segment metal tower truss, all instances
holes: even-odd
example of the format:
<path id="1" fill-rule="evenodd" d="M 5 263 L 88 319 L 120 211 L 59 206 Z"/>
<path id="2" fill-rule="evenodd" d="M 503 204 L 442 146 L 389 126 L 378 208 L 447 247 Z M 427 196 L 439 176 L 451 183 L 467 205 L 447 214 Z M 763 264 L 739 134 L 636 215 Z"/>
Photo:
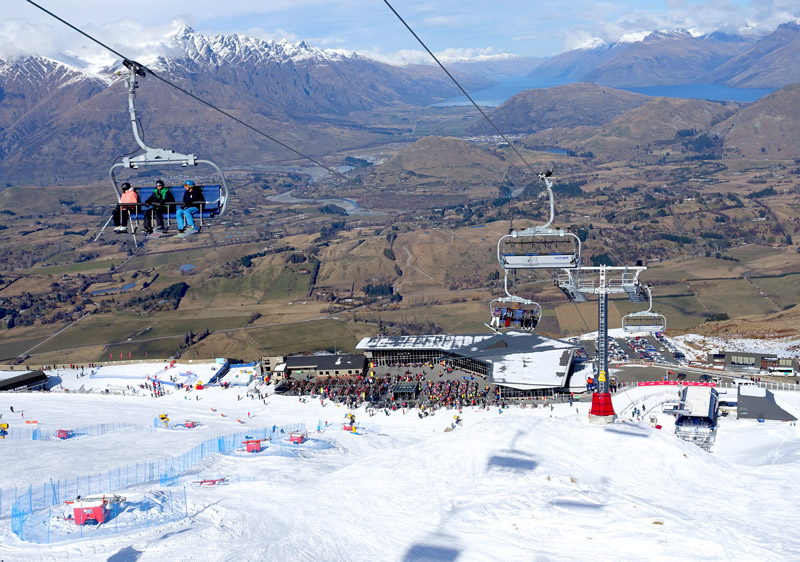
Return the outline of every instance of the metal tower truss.
<path id="1" fill-rule="evenodd" d="M 625 294 L 634 302 L 641 302 L 644 288 L 639 279 L 641 272 L 645 270 L 645 266 L 620 267 L 600 266 L 598 267 L 581 267 L 571 270 L 566 270 L 557 276 L 555 282 L 573 302 L 587 302 L 587 294 L 598 294 L 598 318 L 596 390 L 592 397 L 592 406 L 590 412 L 590 422 L 598 424 L 612 423 L 616 418 L 609 389 L 608 354 L 608 294 Z"/>
<path id="2" fill-rule="evenodd" d="M 647 270 L 646 266 L 624 266 L 620 267 L 604 266 L 597 267 L 581 267 L 574 269 L 565 269 L 563 273 L 556 275 L 555 283 L 573 302 L 587 302 L 586 294 L 626 294 L 632 302 L 643 302 L 642 293 L 646 294 L 646 288 L 639 279 L 640 272 Z M 600 282 L 604 279 L 605 283 Z"/>

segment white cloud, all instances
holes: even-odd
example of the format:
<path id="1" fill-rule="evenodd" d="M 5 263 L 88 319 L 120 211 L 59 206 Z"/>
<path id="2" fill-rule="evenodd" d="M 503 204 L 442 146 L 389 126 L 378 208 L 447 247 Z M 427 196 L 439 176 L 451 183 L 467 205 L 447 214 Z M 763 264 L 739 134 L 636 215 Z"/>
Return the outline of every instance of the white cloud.
<path id="1" fill-rule="evenodd" d="M 378 61 L 401 66 L 415 64 L 435 64 L 435 62 L 425 50 L 401 50 L 389 53 L 375 47 L 371 49 L 358 51 L 360 54 Z M 507 58 L 517 56 L 509 53 L 503 53 L 492 47 L 466 49 L 450 48 L 433 53 L 444 64 L 455 62 Z"/>
<path id="2" fill-rule="evenodd" d="M 455 16 L 433 16 L 435 17 L 426 18 L 424 21 L 426 24 L 434 26 L 453 26 L 458 24 L 462 22 L 462 18 Z"/>
<path id="3" fill-rule="evenodd" d="M 27 20 L 14 18 L 0 22 L 0 58 L 13 61 L 35 53 L 43 56 L 54 57 L 61 51 L 64 45 L 59 35 L 50 26 L 45 24 L 33 23 Z"/>
<path id="4" fill-rule="evenodd" d="M 649 31 L 637 31 L 639 32 L 627 33 L 622 35 L 619 39 L 619 43 L 633 43 L 642 41 L 646 37 L 652 32 Z"/>
<path id="5" fill-rule="evenodd" d="M 473 45 L 494 45 L 500 50 L 525 55 L 548 55 L 601 41 L 608 43 L 660 29 L 686 29 L 697 35 L 717 30 L 729 33 L 765 33 L 796 17 L 797 0 L 592 0 L 577 0 L 564 4 L 539 4 L 521 0 L 507 0 L 500 8 L 471 0 L 406 0 L 396 9 L 432 48 L 477 51 Z M 362 0 L 242 0 L 228 4 L 206 0 L 139 0 L 132 11 L 130 2 L 119 0 L 48 0 L 48 9 L 114 46 L 140 52 L 158 45 L 166 29 L 173 28 L 176 21 L 188 23 L 203 34 L 239 33 L 266 40 L 306 41 L 315 45 L 372 53 L 378 58 L 422 62 L 427 57 L 415 48 L 419 47 L 381 2 Z M 85 38 L 25 2 L 5 2 L 0 29 L 0 57 L 17 57 L 33 53 L 51 56 L 68 48 L 72 53 L 94 49 Z"/>

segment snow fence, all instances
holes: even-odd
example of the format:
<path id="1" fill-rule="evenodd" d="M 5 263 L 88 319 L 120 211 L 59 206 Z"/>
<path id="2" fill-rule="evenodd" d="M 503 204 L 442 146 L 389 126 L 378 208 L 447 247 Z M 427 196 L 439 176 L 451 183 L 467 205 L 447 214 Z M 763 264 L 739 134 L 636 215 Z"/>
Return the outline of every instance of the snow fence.
<path id="1" fill-rule="evenodd" d="M 70 540 L 86 538 L 99 538 L 136 531 L 167 523 L 180 521 L 188 518 L 188 505 L 185 488 L 181 491 L 157 491 L 152 493 L 128 495 L 123 503 L 109 503 L 105 521 L 101 524 L 92 521 L 79 525 L 75 523 L 72 505 L 62 504 L 38 511 L 27 511 L 24 507 L 15 505 L 12 509 L 12 532 L 22 540 L 39 544 L 50 544 Z"/>
<path id="2" fill-rule="evenodd" d="M 305 423 L 251 429 L 233 434 L 208 439 L 182 454 L 171 458 L 133 464 L 82 477 L 59 479 L 52 479 L 37 486 L 31 485 L 24 489 L 0 490 L 0 518 L 11 514 L 12 506 L 22 513 L 29 513 L 50 508 L 62 504 L 79 496 L 88 496 L 105 494 L 141 483 L 153 482 L 180 475 L 205 458 L 215 454 L 231 452 L 242 448 L 242 442 L 248 439 L 278 439 L 296 431 L 305 431 Z"/>

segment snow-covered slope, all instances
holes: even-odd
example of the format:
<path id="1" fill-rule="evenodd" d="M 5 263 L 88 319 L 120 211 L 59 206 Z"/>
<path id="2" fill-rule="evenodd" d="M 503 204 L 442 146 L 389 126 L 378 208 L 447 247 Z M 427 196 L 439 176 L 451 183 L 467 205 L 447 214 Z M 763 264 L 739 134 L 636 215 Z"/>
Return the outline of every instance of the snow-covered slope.
<path id="1" fill-rule="evenodd" d="M 270 395 L 265 401 L 247 398 L 237 390 L 209 389 L 161 397 L 45 393 L 0 395 L 0 410 L 13 427 L 35 418 L 43 428 L 57 428 L 112 421 L 148 424 L 161 412 L 175 420 L 196 419 L 204 425 L 193 431 L 158 430 L 57 441 L 0 440 L 0 488 L 25 487 L 111 469 L 124 464 L 169 458 L 210 437 L 286 423 L 304 422 L 313 437 L 336 446 L 291 458 L 256 454 L 213 455 L 197 469 L 231 478 L 231 485 L 204 487 L 186 483 L 190 518 L 117 535 L 44 545 L 21 542 L 11 531 L 8 517 L 0 521 L 0 558 L 11 560 L 302 560 L 615 560 L 795 560 L 800 541 L 776 521 L 790 520 L 799 512 L 793 495 L 785 492 L 798 473 L 800 438 L 794 425 L 724 419 L 712 454 L 674 438 L 666 425 L 659 431 L 629 417 L 631 403 L 657 413 L 660 398 L 650 389 L 615 395 L 615 407 L 624 421 L 604 428 L 588 425 L 586 404 L 462 411 L 463 424 L 447 434 L 454 412 L 441 411 L 421 420 L 415 412 L 368 415 L 361 409 L 355 412 L 359 423 L 369 428 L 358 436 L 340 429 L 346 410 L 333 404 Z M 122 384 L 163 369 L 161 364 L 117 370 L 118 379 L 62 373 L 65 386 L 88 380 Z M 156 481 L 113 492 L 131 495 L 160 490 Z M 784 392 L 780 398 L 797 406 L 800 398 Z M 201 370 L 202 366 L 177 366 L 176 371 Z"/>

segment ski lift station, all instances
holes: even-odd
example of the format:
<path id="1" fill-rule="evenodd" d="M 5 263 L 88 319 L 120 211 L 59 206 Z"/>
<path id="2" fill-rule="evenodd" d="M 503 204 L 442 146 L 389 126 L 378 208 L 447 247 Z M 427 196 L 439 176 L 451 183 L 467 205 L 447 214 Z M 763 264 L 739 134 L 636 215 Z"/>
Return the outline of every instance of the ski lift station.
<path id="1" fill-rule="evenodd" d="M 574 358 L 577 347 L 571 343 L 526 332 L 511 331 L 503 333 L 472 335 L 431 335 L 363 338 L 355 348 L 365 353 L 367 360 L 381 366 L 435 363 L 445 361 L 452 366 L 483 378 L 493 384 L 520 390 L 559 389 L 569 392 L 575 368 Z M 576 377 L 575 389 L 586 387 L 584 377 Z"/>
<path id="2" fill-rule="evenodd" d="M 716 389 L 706 386 L 689 385 L 681 389 L 680 399 L 676 402 L 665 403 L 662 411 L 676 416 L 675 425 L 675 432 L 676 436 L 686 441 L 694 443 L 704 449 L 709 451 L 713 444 L 716 436 L 719 407 L 719 396 Z"/>

